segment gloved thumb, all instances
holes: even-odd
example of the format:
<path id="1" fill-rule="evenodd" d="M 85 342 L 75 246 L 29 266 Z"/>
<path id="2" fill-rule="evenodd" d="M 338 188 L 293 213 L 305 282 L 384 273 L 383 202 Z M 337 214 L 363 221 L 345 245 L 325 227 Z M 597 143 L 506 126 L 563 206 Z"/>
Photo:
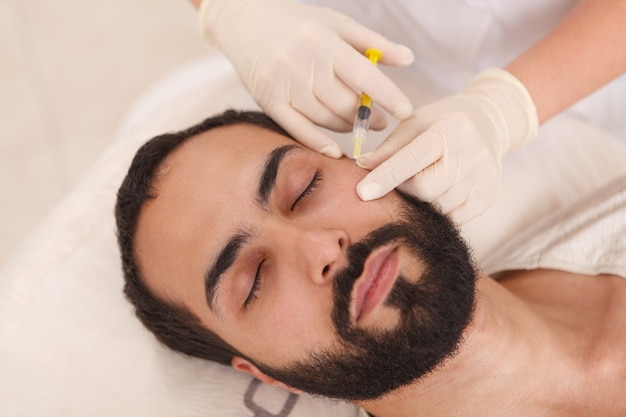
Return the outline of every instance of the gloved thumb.
<path id="1" fill-rule="evenodd" d="M 404 139 L 397 141 L 390 141 L 386 146 L 386 151 L 380 152 L 384 156 L 391 154 L 387 159 L 375 168 L 357 185 L 357 192 L 363 201 L 374 200 L 381 197 L 438 160 L 442 157 L 444 150 L 443 136 L 436 128 L 431 127 L 412 141 L 406 138 L 413 136 L 409 134 L 400 135 Z M 397 151 L 394 149 L 408 141 L 407 145 Z M 376 159 L 380 158 L 377 153 Z"/>
<path id="2" fill-rule="evenodd" d="M 441 136 L 436 130 L 432 129 L 426 131 L 387 159 L 379 165 L 362 180 L 357 186 L 357 192 L 362 200 L 367 201 L 379 198 L 383 196 L 407 180 L 439 159 L 443 154 L 443 145 Z"/>

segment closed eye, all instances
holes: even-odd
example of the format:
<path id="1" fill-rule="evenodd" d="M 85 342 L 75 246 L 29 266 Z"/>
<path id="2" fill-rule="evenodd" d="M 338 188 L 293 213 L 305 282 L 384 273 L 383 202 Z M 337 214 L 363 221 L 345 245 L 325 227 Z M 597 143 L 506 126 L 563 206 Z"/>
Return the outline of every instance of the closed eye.
<path id="1" fill-rule="evenodd" d="M 295 210 L 296 205 L 310 196 L 319 184 L 322 179 L 322 175 L 320 171 L 316 171 L 313 177 L 308 185 L 302 193 L 300 194 L 291 207 L 291 211 Z"/>
<path id="2" fill-rule="evenodd" d="M 247 308 L 257 299 L 262 287 L 263 281 L 262 267 L 265 261 L 264 260 L 259 263 L 257 268 L 253 282 L 248 296 L 244 302 L 244 307 Z"/>

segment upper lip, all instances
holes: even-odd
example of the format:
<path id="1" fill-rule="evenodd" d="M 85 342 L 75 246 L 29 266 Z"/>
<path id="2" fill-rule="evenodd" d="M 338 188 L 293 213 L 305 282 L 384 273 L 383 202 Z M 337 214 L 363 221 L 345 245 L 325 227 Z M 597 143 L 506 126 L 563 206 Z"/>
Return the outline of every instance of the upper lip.
<path id="1" fill-rule="evenodd" d="M 391 272 L 386 268 L 382 271 L 382 267 L 390 256 L 394 253 L 396 247 L 385 247 L 373 252 L 366 260 L 362 274 L 356 281 L 353 287 L 351 295 L 351 316 L 354 322 L 358 321 L 364 313 L 363 310 L 370 291 L 374 285 L 380 280 L 385 281 L 379 291 L 385 291 L 381 299 L 386 298 L 386 294 L 392 286 L 389 279 L 384 278 L 391 278 L 387 275 L 393 274 L 391 281 L 395 281 L 397 273 L 396 267 Z M 371 309 L 375 306 L 369 305 L 367 309 Z"/>

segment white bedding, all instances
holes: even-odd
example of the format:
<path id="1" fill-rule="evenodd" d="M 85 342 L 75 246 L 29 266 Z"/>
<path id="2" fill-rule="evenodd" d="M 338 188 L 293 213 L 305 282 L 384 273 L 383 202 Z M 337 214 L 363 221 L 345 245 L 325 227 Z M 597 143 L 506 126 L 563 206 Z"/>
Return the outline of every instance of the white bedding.
<path id="1" fill-rule="evenodd" d="M 545 217 L 483 259 L 482 265 L 486 272 L 492 275 L 506 270 L 555 269 L 588 275 L 611 274 L 626 278 L 626 176 L 622 176 L 575 203 Z"/>
<path id="2" fill-rule="evenodd" d="M 212 55 L 183 67 L 149 91 L 131 111 L 119 137 L 82 181 L 48 217 L 2 270 L 0 277 L 0 415 L 5 416 L 233 416 L 352 417 L 362 412 L 351 405 L 294 395 L 259 383 L 226 367 L 182 356 L 159 345 L 134 317 L 121 292 L 123 283 L 114 234 L 113 208 L 116 191 L 136 149 L 147 139 L 168 130 L 184 128 L 227 107 L 256 107 L 240 85 L 231 68 L 220 55 Z M 542 128 L 539 140 L 504 161 L 504 195 L 487 213 L 463 228 L 479 260 L 548 214 L 571 204 L 586 193 L 626 173 L 626 145 L 579 120 L 561 117 Z"/>

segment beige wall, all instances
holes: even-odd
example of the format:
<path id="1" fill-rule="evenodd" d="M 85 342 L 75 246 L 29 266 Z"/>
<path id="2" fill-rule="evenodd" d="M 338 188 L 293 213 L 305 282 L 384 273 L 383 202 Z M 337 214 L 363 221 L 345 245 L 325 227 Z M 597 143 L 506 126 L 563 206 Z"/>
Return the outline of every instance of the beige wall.
<path id="1" fill-rule="evenodd" d="M 160 77 L 178 66 L 208 51 L 197 31 L 195 10 L 186 0 L 111 0 L 103 1 L 81 0 L 0 0 L 0 268 L 20 243 L 36 226 L 54 204 L 62 198 L 112 140 L 125 112 L 140 93 Z"/>

